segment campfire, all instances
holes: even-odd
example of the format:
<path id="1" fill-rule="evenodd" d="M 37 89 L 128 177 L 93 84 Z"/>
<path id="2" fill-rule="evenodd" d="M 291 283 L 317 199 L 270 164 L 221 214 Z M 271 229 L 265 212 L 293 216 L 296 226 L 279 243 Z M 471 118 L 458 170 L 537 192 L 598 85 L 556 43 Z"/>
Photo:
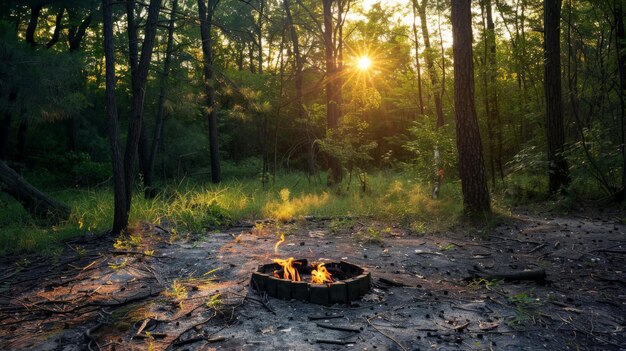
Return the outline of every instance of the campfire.
<path id="1" fill-rule="evenodd" d="M 292 256 L 284 259 L 279 258 L 273 259 L 273 263 L 262 265 L 253 274 L 251 280 L 252 287 L 259 292 L 266 293 L 270 296 L 286 300 L 293 299 L 325 305 L 336 303 L 349 303 L 359 299 L 370 290 L 371 282 L 371 275 L 366 269 L 344 261 L 308 264 L 307 259 L 296 259 Z M 280 240 L 273 246 L 276 255 L 280 246 L 286 239 L 282 234 Z"/>

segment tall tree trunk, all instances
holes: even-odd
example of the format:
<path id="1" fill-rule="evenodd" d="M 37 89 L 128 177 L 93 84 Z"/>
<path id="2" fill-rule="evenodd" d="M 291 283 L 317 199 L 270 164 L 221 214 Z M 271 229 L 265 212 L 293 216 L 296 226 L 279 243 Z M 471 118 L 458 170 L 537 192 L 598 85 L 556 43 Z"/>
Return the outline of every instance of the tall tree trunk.
<path id="1" fill-rule="evenodd" d="M 474 78 L 472 54 L 472 48 L 471 5 L 470 0 L 452 0 L 451 14 L 453 37 L 454 74 L 454 86 L 457 144 L 459 159 L 459 171 L 462 185 L 465 213 L 473 216 L 490 212 L 490 202 L 483 159 L 482 146 L 474 100 Z"/>
<path id="2" fill-rule="evenodd" d="M 19 124 L 17 135 L 15 160 L 19 161 L 23 161 L 25 157 L 26 140 L 29 124 L 27 117 L 23 116 Z"/>
<path id="3" fill-rule="evenodd" d="M 141 49 L 141 54 L 133 76 L 132 92 L 131 113 L 128 126 L 128 130 L 124 160 L 126 195 L 126 207 L 128 213 L 131 205 L 134 176 L 135 163 L 142 126 L 145 94 L 149 66 L 151 61 L 155 38 L 159 12 L 161 5 L 161 0 L 151 0 L 148 9 L 148 13 L 143 43 Z"/>
<path id="4" fill-rule="evenodd" d="M 265 6 L 266 0 L 260 0 L 259 13 L 259 17 L 257 22 L 258 30 L 257 36 L 258 46 L 258 53 L 257 57 L 258 63 L 258 71 L 261 75 L 263 72 L 263 18 L 265 15 Z"/>
<path id="5" fill-rule="evenodd" d="M 499 109 L 497 80 L 498 74 L 498 65 L 496 53 L 496 40 L 495 25 L 493 19 L 491 0 L 485 0 L 485 4 L 487 27 L 487 39 L 488 53 L 487 57 L 490 87 L 489 93 L 490 107 L 490 120 L 493 125 L 495 132 L 496 144 L 494 148 L 496 149 L 495 162 L 501 179 L 504 180 L 504 173 L 502 161 L 503 139 L 503 128 Z"/>
<path id="6" fill-rule="evenodd" d="M 417 75 L 418 91 L 418 101 L 420 114 L 423 115 L 424 113 L 424 106 L 422 89 L 422 85 L 421 70 L 419 48 L 420 48 L 418 36 L 417 25 L 416 20 L 418 16 L 418 5 L 417 0 L 412 0 L 413 18 L 413 23 L 412 27 L 413 33 L 413 38 L 415 49 L 415 59 Z"/>
<path id="7" fill-rule="evenodd" d="M 208 116 L 210 151 L 211 171 L 212 183 L 219 183 L 221 180 L 221 175 L 219 153 L 217 115 L 215 100 L 215 85 L 213 69 L 213 58 L 211 29 L 214 12 L 219 0 L 208 0 L 208 7 L 204 0 L 198 0 L 198 4 L 200 23 L 200 28 L 202 43 L 204 73 L 206 101 Z M 251 60 L 251 67 L 253 65 Z"/>
<path id="8" fill-rule="evenodd" d="M 626 105 L 625 101 L 626 89 L 626 39 L 624 21 L 624 15 L 622 1 L 616 0 L 615 2 L 614 15 L 616 30 L 616 49 L 619 74 L 620 92 L 619 96 L 620 100 L 620 113 L 621 111 L 620 125 L 622 160 L 622 179 L 621 190 L 618 194 L 616 200 L 623 201 L 626 197 L 626 128 L 625 122 L 626 116 Z"/>
<path id="9" fill-rule="evenodd" d="M 492 116 L 491 93 L 490 88 L 493 89 L 493 86 L 490 87 L 490 81 L 489 77 L 491 73 L 490 61 L 489 57 L 490 55 L 489 51 L 490 47 L 489 40 L 489 32 L 486 17 L 485 3 L 490 0 L 482 0 L 480 4 L 483 29 L 483 43 L 484 50 L 483 54 L 481 75 L 483 87 L 483 101 L 487 118 L 488 151 L 488 161 L 492 185 L 495 189 L 496 184 L 495 157 L 495 139 L 494 130 L 495 124 L 491 118 Z"/>
<path id="10" fill-rule="evenodd" d="M 305 123 L 307 143 L 307 162 L 309 175 L 315 173 L 314 147 L 314 138 L 312 134 L 310 121 L 307 120 L 306 111 L 303 101 L 303 81 L 304 83 L 303 72 L 304 60 L 301 55 L 298 34 L 292 18 L 291 9 L 291 0 L 284 0 L 283 4 L 285 9 L 287 25 L 288 27 L 292 43 L 295 66 L 295 93 L 296 91 L 295 101 L 297 114 L 297 118 Z"/>
<path id="11" fill-rule="evenodd" d="M 173 47 L 173 38 L 175 22 L 175 14 L 177 10 L 178 0 L 172 0 L 172 4 L 171 13 L 168 26 L 168 33 L 165 57 L 163 70 L 161 74 L 161 85 L 159 93 L 157 112 L 155 120 L 155 124 L 150 151 L 146 166 L 144 168 L 144 180 L 145 194 L 146 198 L 151 198 L 156 195 L 153 186 L 154 167 L 161 139 L 165 114 L 165 103 L 167 82 L 171 66 L 171 59 Z"/>
<path id="12" fill-rule="evenodd" d="M 128 217 L 125 178 L 125 174 L 119 137 L 119 130 L 116 99 L 115 92 L 116 85 L 115 68 L 115 57 L 113 31 L 112 0 L 102 0 L 104 42 L 104 51 L 106 62 L 106 107 L 108 134 L 111 151 L 111 157 L 113 172 L 114 194 L 114 216 L 112 232 L 118 234 L 128 227 Z"/>
<path id="13" fill-rule="evenodd" d="M 426 14 L 427 4 L 427 0 L 422 0 L 421 6 L 418 7 L 418 12 L 420 20 L 424 45 L 424 57 L 431 83 L 431 88 L 435 105 L 435 110 L 437 118 L 436 122 L 436 126 L 439 127 L 443 126 L 445 122 L 443 112 L 441 96 L 439 93 L 439 78 L 436 71 L 434 63 L 434 54 L 431 46 Z"/>
<path id="14" fill-rule="evenodd" d="M 564 132 L 562 108 L 561 85 L 560 44 L 560 24 L 561 0 L 544 0 L 544 87 L 546 106 L 546 116 L 549 170 L 549 189 L 550 193 L 555 193 L 569 184 L 570 180 L 568 170 L 568 166 L 563 154 L 564 148 Z"/>
<path id="15" fill-rule="evenodd" d="M 327 130 L 331 131 L 338 128 L 339 121 L 341 113 L 340 99 L 339 92 L 341 88 L 338 84 L 335 41 L 333 40 L 334 36 L 334 30 L 332 8 L 334 0 L 323 0 L 324 33 L 323 33 L 325 49 L 326 77 L 326 82 L 325 87 L 326 91 L 327 113 Z M 329 162 L 332 183 L 337 184 L 341 182 L 342 176 L 341 166 L 337 160 L 331 156 Z"/>
<path id="16" fill-rule="evenodd" d="M 71 210 L 68 206 L 53 199 L 48 197 L 25 180 L 17 173 L 0 160 L 0 189 L 6 192 L 20 202 L 27 211 L 37 218 L 57 222 L 68 219 L 70 214 Z"/>

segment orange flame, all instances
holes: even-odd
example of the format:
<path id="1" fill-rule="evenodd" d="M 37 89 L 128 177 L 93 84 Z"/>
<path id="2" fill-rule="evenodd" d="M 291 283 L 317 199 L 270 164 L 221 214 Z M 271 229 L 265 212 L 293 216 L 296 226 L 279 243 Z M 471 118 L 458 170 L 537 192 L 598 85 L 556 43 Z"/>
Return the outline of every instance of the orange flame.
<path id="1" fill-rule="evenodd" d="M 301 262 L 294 261 L 294 257 L 290 257 L 285 260 L 279 259 L 274 259 L 273 262 L 279 264 L 283 269 L 283 279 L 295 281 L 301 281 L 299 273 L 297 269 L 293 265 L 295 264 L 300 266 Z M 281 278 L 276 271 L 274 273 L 275 277 Z"/>
<path id="2" fill-rule="evenodd" d="M 324 263 L 321 263 L 317 265 L 316 269 L 312 270 L 311 273 L 311 282 L 317 284 L 321 284 L 329 282 L 333 282 L 331 275 L 332 274 L 328 271 L 324 265 Z"/>
<path id="3" fill-rule="evenodd" d="M 275 244 L 274 249 L 275 254 L 278 254 L 278 249 L 279 245 L 283 243 L 285 240 L 284 234 L 281 234 L 281 237 L 279 241 Z"/>

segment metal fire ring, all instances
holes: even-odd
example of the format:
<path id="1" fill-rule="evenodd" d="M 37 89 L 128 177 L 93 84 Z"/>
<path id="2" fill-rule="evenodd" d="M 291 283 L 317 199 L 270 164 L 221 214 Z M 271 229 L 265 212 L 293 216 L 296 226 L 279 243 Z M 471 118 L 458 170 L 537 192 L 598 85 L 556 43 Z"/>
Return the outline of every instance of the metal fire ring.
<path id="1" fill-rule="evenodd" d="M 328 305 L 337 303 L 346 304 L 360 299 L 371 289 L 371 273 L 366 269 L 344 261 L 325 263 L 324 265 L 333 276 L 339 278 L 346 277 L 330 283 L 324 284 L 315 284 L 302 281 L 298 282 L 274 277 L 274 272 L 282 269 L 279 264 L 274 263 L 262 265 L 251 276 L 251 287 L 260 292 L 265 292 L 270 296 L 285 300 L 293 299 L 323 305 Z M 298 270 L 302 276 L 310 273 L 311 269 L 306 259 L 294 260 L 300 264 Z"/>

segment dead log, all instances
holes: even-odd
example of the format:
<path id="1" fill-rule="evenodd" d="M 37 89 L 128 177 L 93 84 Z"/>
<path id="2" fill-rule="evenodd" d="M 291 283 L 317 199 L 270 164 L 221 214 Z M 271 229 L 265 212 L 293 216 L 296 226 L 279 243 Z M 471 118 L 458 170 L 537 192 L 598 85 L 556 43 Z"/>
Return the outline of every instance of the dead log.
<path id="1" fill-rule="evenodd" d="M 17 173 L 3 162 L 0 160 L 0 186 L 1 190 L 7 193 L 20 202 L 25 209 L 36 218 L 42 219 L 54 222 L 58 222 L 69 218 L 71 210 L 68 206 L 49 197 L 30 184 Z"/>
<path id="2" fill-rule="evenodd" d="M 467 280 L 471 280 L 476 278 L 480 278 L 490 280 L 520 281 L 522 280 L 541 281 L 545 280 L 546 276 L 546 273 L 544 269 L 530 270 L 519 271 L 497 272 L 488 272 L 484 270 L 477 266 L 474 266 L 474 269 L 468 270 L 470 276 L 465 279 Z"/>

